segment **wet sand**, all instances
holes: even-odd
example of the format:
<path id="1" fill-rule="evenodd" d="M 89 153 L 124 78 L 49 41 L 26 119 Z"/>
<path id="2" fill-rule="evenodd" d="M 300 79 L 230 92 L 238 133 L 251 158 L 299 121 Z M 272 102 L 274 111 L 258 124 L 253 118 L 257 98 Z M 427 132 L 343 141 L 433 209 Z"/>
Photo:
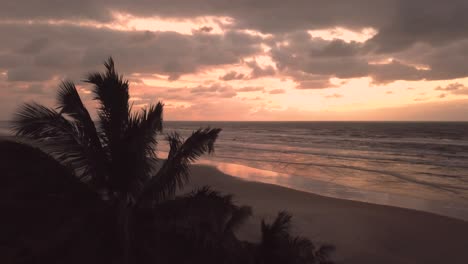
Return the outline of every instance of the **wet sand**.
<path id="1" fill-rule="evenodd" d="M 398 263 L 408 263 L 439 264 L 443 263 L 464 264 L 468 263 L 468 222 L 418 211 L 387 206 L 337 199 L 294 190 L 270 184 L 245 181 L 225 174 L 213 167 L 202 165 L 197 165 L 192 168 L 191 183 L 187 185 L 183 193 L 208 184 L 220 192 L 233 194 L 238 203 L 252 206 L 254 214 L 250 219 L 241 229 L 238 234 L 240 238 L 255 241 L 259 239 L 260 222 L 262 218 L 271 219 L 281 210 L 286 210 L 293 214 L 293 232 L 308 237 L 319 243 L 329 243 L 335 245 L 337 249 L 333 257 L 339 263 L 357 264 Z"/>

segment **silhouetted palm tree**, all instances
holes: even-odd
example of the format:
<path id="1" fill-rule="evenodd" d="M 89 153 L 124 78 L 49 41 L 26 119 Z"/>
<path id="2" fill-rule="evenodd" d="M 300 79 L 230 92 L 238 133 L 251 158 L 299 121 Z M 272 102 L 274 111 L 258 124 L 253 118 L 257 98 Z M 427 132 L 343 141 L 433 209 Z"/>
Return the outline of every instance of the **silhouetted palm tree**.
<path id="1" fill-rule="evenodd" d="M 145 259 L 155 259 L 155 257 L 145 257 L 146 254 L 158 254 L 160 258 L 164 256 L 169 261 L 159 261 L 163 263 L 243 263 L 243 258 L 250 258 L 244 251 L 243 246 L 233 234 L 251 214 L 251 207 L 234 205 L 230 195 L 223 195 L 206 187 L 186 195 L 158 205 L 154 210 L 158 212 L 151 217 L 141 217 L 140 227 L 144 228 L 138 234 L 154 234 L 150 237 L 156 241 L 149 241 L 145 238 L 136 240 L 148 244 L 138 245 L 138 249 L 146 252 L 137 254 Z M 161 245 L 155 249 L 152 245 Z M 183 248 L 183 254 L 180 253 Z"/>
<path id="2" fill-rule="evenodd" d="M 282 211 L 277 216 L 273 223 L 268 224 L 262 219 L 261 226 L 261 241 L 258 247 L 256 262 L 260 264 L 282 264 L 286 263 L 297 264 L 330 264 L 334 262 L 329 260 L 329 254 L 335 249 L 331 246 L 327 245 L 320 246 L 318 249 L 309 239 L 302 237 L 293 237 L 290 233 L 291 220 L 292 216 L 286 212 Z"/>
<path id="3" fill-rule="evenodd" d="M 134 113 L 129 102 L 129 84 L 116 71 L 111 57 L 105 63 L 106 72 L 89 74 L 85 81 L 93 85 L 92 92 L 98 104 L 98 121 L 96 126 L 82 101 L 74 84 L 67 81 L 60 85 L 57 108 L 50 108 L 34 103 L 25 104 L 14 117 L 12 127 L 18 136 L 34 146 L 24 144 L 0 142 L 2 160 L 10 160 L 1 171 L 7 171 L 5 188 L 0 190 L 0 199 L 8 202 L 7 211 L 30 218 L 41 212 L 48 215 L 47 221 L 39 221 L 48 228 L 29 236 L 25 220 L 20 223 L 26 232 L 8 232 L 8 238 L 14 239 L 19 234 L 37 241 L 42 236 L 49 236 L 56 224 L 59 231 L 43 246 L 34 242 L 40 248 L 27 259 L 35 263 L 194 263 L 317 263 L 326 264 L 331 247 L 316 248 L 308 239 L 290 236 L 289 231 L 291 216 L 282 211 L 271 225 L 262 221 L 262 239 L 260 245 L 239 241 L 234 233 L 251 214 L 251 207 L 234 205 L 231 195 L 223 195 L 206 187 L 182 197 L 175 197 L 177 189 L 183 187 L 189 178 L 189 164 L 205 153 L 211 153 L 221 129 L 206 128 L 195 131 L 184 141 L 175 131 L 167 136 L 170 149 L 166 160 L 160 161 L 156 158 L 157 134 L 162 132 L 163 103 L 159 103 Z M 32 211 L 18 214 L 18 210 L 24 210 L 23 199 L 34 206 Z M 21 165 L 21 154 L 33 168 L 13 169 Z M 0 218 L 0 224 L 13 225 L 15 217 Z M 45 170 L 38 174 L 44 178 L 35 178 L 34 168 Z M 67 259 L 68 254 L 80 254 L 79 258 Z M 36 186 L 22 189 L 27 181 Z M 59 210 L 59 218 L 54 219 L 53 210 Z M 0 253 L 12 251 L 3 249 L 0 239 Z M 31 197 L 40 199 L 38 203 L 31 202 Z M 87 252 L 80 255 L 81 248 Z M 69 236 L 76 236 L 74 242 Z M 8 151 L 13 153 L 10 158 Z M 56 207 L 48 208 L 52 204 Z"/>
<path id="4" fill-rule="evenodd" d="M 170 150 L 166 160 L 159 164 L 155 153 L 157 144 L 156 134 L 162 131 L 163 104 L 159 103 L 134 113 L 129 103 L 129 84 L 116 71 L 111 57 L 105 63 L 106 73 L 90 73 L 85 81 L 93 85 L 92 93 L 98 104 L 98 127 L 95 126 L 90 114 L 83 103 L 74 84 L 68 81 L 61 83 L 58 95 L 58 107 L 54 109 L 34 103 L 25 104 L 14 117 L 12 126 L 17 135 L 32 140 L 46 152 L 64 165 L 73 169 L 75 175 L 93 191 L 100 194 L 102 200 L 115 209 L 117 225 L 125 262 L 132 262 L 134 231 L 136 210 L 147 208 L 152 210 L 162 202 L 174 197 L 176 189 L 183 186 L 189 178 L 189 164 L 202 155 L 213 151 L 215 141 L 221 129 L 206 128 L 195 131 L 185 141 L 175 132 L 168 136 Z"/>

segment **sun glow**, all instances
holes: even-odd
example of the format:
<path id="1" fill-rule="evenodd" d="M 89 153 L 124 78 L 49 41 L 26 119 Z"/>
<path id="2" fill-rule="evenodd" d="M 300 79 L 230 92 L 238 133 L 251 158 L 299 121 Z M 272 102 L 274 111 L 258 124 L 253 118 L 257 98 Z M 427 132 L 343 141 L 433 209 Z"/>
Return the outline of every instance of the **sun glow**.
<path id="1" fill-rule="evenodd" d="M 359 31 L 355 31 L 340 27 L 334 27 L 336 28 L 325 29 L 313 30 L 309 30 L 308 33 L 313 37 L 319 37 L 325 40 L 331 40 L 338 39 L 343 40 L 346 42 L 356 41 L 357 42 L 364 42 L 370 39 L 378 33 L 377 29 L 371 28 L 364 28 Z"/>

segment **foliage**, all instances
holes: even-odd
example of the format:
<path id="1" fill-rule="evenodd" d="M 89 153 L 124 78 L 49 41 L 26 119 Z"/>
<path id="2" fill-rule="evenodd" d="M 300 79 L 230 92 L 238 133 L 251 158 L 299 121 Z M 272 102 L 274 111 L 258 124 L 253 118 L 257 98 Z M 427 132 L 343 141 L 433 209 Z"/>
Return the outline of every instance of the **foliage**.
<path id="1" fill-rule="evenodd" d="M 105 63 L 105 72 L 88 74 L 84 81 L 92 86 L 92 93 L 98 105 L 97 112 L 98 120 L 94 123 L 73 82 L 63 81 L 59 88 L 56 108 L 51 108 L 35 103 L 28 103 L 22 106 L 13 118 L 12 129 L 23 142 L 5 145 L 31 154 L 22 160 L 40 168 L 42 163 L 49 164 L 47 168 L 60 168 L 52 171 L 53 190 L 40 183 L 32 193 L 38 197 L 45 197 L 39 208 L 49 215 L 54 215 L 46 207 L 59 201 L 61 211 L 68 212 L 61 223 L 42 219 L 43 225 L 58 226 L 51 239 L 45 248 L 38 243 L 30 244 L 25 263 L 75 263 L 64 252 L 75 254 L 81 250 L 80 263 L 255 263 L 328 263 L 328 248 L 316 249 L 308 239 L 289 236 L 290 215 L 281 212 L 272 224 L 262 223 L 262 242 L 258 245 L 238 240 L 235 233 L 252 213 L 251 207 L 235 205 L 230 195 L 223 195 L 206 187 L 182 197 L 176 197 L 176 191 L 184 186 L 189 179 L 190 165 L 202 155 L 212 153 L 221 128 L 199 128 L 185 140 L 176 131 L 165 136 L 171 149 L 163 161 L 156 156 L 158 142 L 156 136 L 163 131 L 163 106 L 161 102 L 135 112 L 129 102 L 129 84 L 115 69 L 114 61 L 110 57 Z M 11 177 L 8 187 L 14 186 L 27 189 L 27 182 L 37 182 L 32 171 L 24 170 L 24 181 Z M 21 192 L 9 193 L 5 190 L 14 214 L 26 196 Z M 64 208 L 68 205 L 81 204 L 80 210 L 70 211 Z M 78 243 L 64 243 L 71 240 L 82 241 Z M 35 157 L 44 156 L 41 162 Z M 50 196 L 53 192 L 61 195 Z M 92 239 L 92 243 L 82 243 Z M 44 248 L 37 251 L 31 248 Z"/>

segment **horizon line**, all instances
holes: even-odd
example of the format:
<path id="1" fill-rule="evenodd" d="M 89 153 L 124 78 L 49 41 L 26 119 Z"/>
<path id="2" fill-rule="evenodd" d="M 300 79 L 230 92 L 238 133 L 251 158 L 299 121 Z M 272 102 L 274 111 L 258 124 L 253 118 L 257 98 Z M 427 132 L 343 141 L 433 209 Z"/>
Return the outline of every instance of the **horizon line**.
<path id="1" fill-rule="evenodd" d="M 464 122 L 468 122 L 468 120 L 163 120 L 163 122 L 219 122 L 436 122 L 445 123 Z M 9 122 L 12 120 L 0 120 L 0 122 Z M 93 122 L 97 122 L 100 120 L 93 120 Z"/>

